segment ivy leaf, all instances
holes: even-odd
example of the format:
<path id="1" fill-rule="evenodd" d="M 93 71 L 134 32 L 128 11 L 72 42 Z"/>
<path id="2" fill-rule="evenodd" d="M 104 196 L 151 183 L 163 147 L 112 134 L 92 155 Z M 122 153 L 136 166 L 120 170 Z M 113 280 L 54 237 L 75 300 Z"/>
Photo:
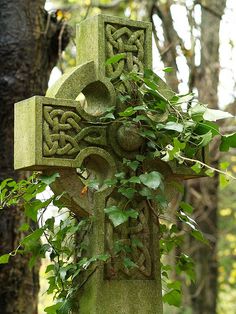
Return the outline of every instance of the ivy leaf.
<path id="1" fill-rule="evenodd" d="M 31 256 L 31 257 L 28 263 L 28 267 L 31 269 L 34 267 L 37 259 L 35 255 Z"/>
<path id="2" fill-rule="evenodd" d="M 119 208 L 116 206 L 113 206 L 109 207 L 104 209 L 104 210 L 106 214 L 108 214 L 109 219 L 111 220 L 114 226 L 115 227 L 116 227 L 127 221 L 128 221 L 129 218 L 135 218 L 135 220 L 138 216 L 138 212 L 132 209 L 127 210 L 123 211 Z"/>
<path id="3" fill-rule="evenodd" d="M 162 176 L 159 172 L 155 171 L 151 171 L 153 172 L 146 173 L 139 176 L 141 182 L 148 187 L 152 189 L 157 189 L 160 185 L 162 181 Z"/>
<path id="4" fill-rule="evenodd" d="M 125 257 L 123 261 L 125 267 L 129 269 L 130 268 L 137 268 L 138 267 L 137 264 L 134 263 L 130 258 L 126 257 Z"/>
<path id="5" fill-rule="evenodd" d="M 140 178 L 136 176 L 131 177 L 128 181 L 131 183 L 141 184 L 139 183 L 141 183 Z"/>
<path id="6" fill-rule="evenodd" d="M 0 264 L 7 264 L 9 262 L 10 254 L 3 254 L 5 255 L 1 255 L 0 258 Z"/>
<path id="7" fill-rule="evenodd" d="M 203 120 L 203 114 L 204 114 L 206 110 L 206 106 L 205 106 L 201 104 L 198 104 L 194 106 L 189 109 L 189 113 L 193 120 L 195 121 L 199 121 Z"/>
<path id="8" fill-rule="evenodd" d="M 143 80 L 147 87 L 148 86 L 151 90 L 156 91 L 157 91 L 157 86 L 151 79 L 145 78 Z"/>
<path id="9" fill-rule="evenodd" d="M 131 99 L 130 95 L 124 95 L 120 94 L 119 93 L 118 98 L 122 103 L 126 102 L 126 101 Z"/>
<path id="10" fill-rule="evenodd" d="M 229 184 L 229 180 L 225 175 L 221 174 L 219 175 L 220 187 L 222 189 L 223 189 Z"/>
<path id="11" fill-rule="evenodd" d="M 39 240 L 43 233 L 43 229 L 37 229 L 29 235 L 24 238 L 21 242 L 21 244 L 25 246 L 26 248 L 27 249 L 32 250 L 32 248 L 34 248 L 38 246 Z"/>
<path id="12" fill-rule="evenodd" d="M 117 179 L 124 179 L 125 177 L 125 173 L 123 172 L 119 172 L 121 173 L 116 173 L 115 176 Z"/>
<path id="13" fill-rule="evenodd" d="M 18 230 L 23 232 L 28 231 L 30 227 L 28 223 L 23 223 Z"/>
<path id="14" fill-rule="evenodd" d="M 143 115 L 138 115 L 134 118 L 133 119 L 134 122 L 145 121 L 149 122 L 149 120 L 147 116 Z"/>
<path id="15" fill-rule="evenodd" d="M 201 141 L 199 145 L 202 147 L 206 146 L 212 139 L 212 132 L 210 131 L 205 134 L 200 136 L 202 140 Z"/>
<path id="16" fill-rule="evenodd" d="M 156 135 L 155 132 L 154 132 L 151 130 L 143 130 L 145 131 L 141 131 L 140 134 L 141 135 L 146 138 L 148 139 L 149 138 L 156 139 Z"/>
<path id="17" fill-rule="evenodd" d="M 199 162 L 197 162 L 190 168 L 197 174 L 199 174 L 201 172 L 202 166 Z"/>
<path id="18" fill-rule="evenodd" d="M 60 307 L 57 311 L 58 314 L 70 314 L 72 309 L 73 305 L 71 298 L 66 298 L 63 303 L 62 303 Z"/>
<path id="19" fill-rule="evenodd" d="M 122 59 L 123 59 L 127 56 L 126 55 L 125 53 L 119 53 L 121 54 L 117 54 L 110 58 L 106 60 L 106 65 L 108 65 L 116 63 Z"/>
<path id="20" fill-rule="evenodd" d="M 104 116 L 100 118 L 101 121 L 111 119 L 109 120 L 114 120 L 115 118 L 114 114 L 111 112 L 109 113 L 108 113 Z"/>
<path id="21" fill-rule="evenodd" d="M 51 306 L 45 308 L 44 311 L 48 314 L 57 314 L 57 310 L 62 306 L 63 302 L 59 302 Z"/>
<path id="22" fill-rule="evenodd" d="M 130 218 L 137 219 L 139 215 L 139 214 L 136 210 L 130 209 L 125 211 L 126 215 Z"/>
<path id="23" fill-rule="evenodd" d="M 181 282 L 177 280 L 172 282 L 171 282 L 167 284 L 167 287 L 170 289 L 174 289 L 180 291 L 181 291 Z"/>
<path id="24" fill-rule="evenodd" d="M 37 222 L 37 216 L 39 209 L 44 208 L 46 208 L 51 202 L 53 198 L 54 197 L 52 197 L 47 200 L 43 202 L 39 200 L 34 200 L 33 202 L 25 204 L 25 215 L 30 218 L 35 222 Z"/>
<path id="25" fill-rule="evenodd" d="M 187 93 L 189 94 L 181 95 L 175 95 L 171 100 L 172 103 L 176 103 L 180 104 L 183 103 L 187 103 L 193 100 L 194 98 L 194 94 L 192 93 Z"/>
<path id="26" fill-rule="evenodd" d="M 164 303 L 168 303 L 170 305 L 177 306 L 175 307 L 180 307 L 181 303 L 181 298 L 182 296 L 180 291 L 174 289 L 170 291 L 163 296 L 163 301 Z"/>
<path id="27" fill-rule="evenodd" d="M 214 109 L 206 108 L 205 113 L 204 111 L 203 117 L 205 120 L 212 121 L 216 121 L 222 119 L 229 118 L 233 117 L 233 115 L 227 112 L 219 110 Z"/>
<path id="28" fill-rule="evenodd" d="M 180 133 L 183 132 L 183 126 L 182 124 L 170 121 L 168 122 L 167 122 L 164 128 L 164 129 L 168 130 L 172 130 L 176 131 Z"/>
<path id="29" fill-rule="evenodd" d="M 101 255 L 97 255 L 96 258 L 97 260 L 105 262 L 110 258 L 110 255 L 108 254 L 99 254 Z"/>
<path id="30" fill-rule="evenodd" d="M 230 165 L 230 163 L 226 161 L 227 162 L 221 162 L 220 165 L 220 169 L 224 171 L 227 170 L 227 169 Z"/>
<path id="31" fill-rule="evenodd" d="M 117 179 L 108 179 L 104 180 L 104 185 L 108 186 L 109 187 L 115 186 L 117 183 Z"/>
<path id="32" fill-rule="evenodd" d="M 230 147 L 235 148 L 236 148 L 236 133 L 228 135 L 226 135 L 221 137 L 220 151 L 226 152 L 228 151 Z"/>
<path id="33" fill-rule="evenodd" d="M 181 142 L 176 138 L 173 139 L 173 145 L 175 146 L 170 145 L 170 144 L 166 146 L 167 150 L 167 152 L 166 156 L 163 157 L 162 160 L 167 161 L 172 160 L 176 157 L 178 157 L 178 155 L 180 152 L 180 151 L 184 149 L 186 145 L 186 143 Z"/>
<path id="34" fill-rule="evenodd" d="M 134 109 L 137 110 L 144 110 L 144 111 L 148 108 L 144 105 L 138 105 L 140 106 L 135 106 Z"/>
<path id="35" fill-rule="evenodd" d="M 3 180 L 0 185 L 0 190 L 4 190 L 2 189 L 6 186 L 10 186 L 8 185 L 12 183 L 11 182 L 15 181 L 11 178 L 6 178 L 8 179 Z"/>
<path id="36" fill-rule="evenodd" d="M 214 175 L 214 171 L 211 169 L 207 169 L 205 172 L 206 175 L 210 177 L 213 177 Z"/>
<path id="37" fill-rule="evenodd" d="M 209 244 L 208 240 L 206 239 L 200 230 L 192 230 L 191 233 L 192 236 L 199 241 L 204 243 L 205 244 Z"/>
<path id="38" fill-rule="evenodd" d="M 125 111 L 119 113 L 119 116 L 123 117 L 127 117 L 131 116 L 137 112 L 134 108 L 135 107 L 129 107 L 125 109 Z"/>
<path id="39" fill-rule="evenodd" d="M 88 187 L 93 190 L 97 190 L 95 191 L 99 190 L 99 188 L 100 182 L 98 180 L 94 179 L 95 180 L 89 180 L 88 185 L 87 183 L 87 187 Z"/>
<path id="40" fill-rule="evenodd" d="M 56 178 L 60 177 L 60 174 L 58 173 L 54 173 L 54 174 L 47 176 L 49 175 L 44 175 L 40 176 L 40 180 L 47 185 L 49 185 L 54 182 L 55 182 Z"/>
<path id="41" fill-rule="evenodd" d="M 147 199 L 151 199 L 153 198 L 153 194 L 152 190 L 148 189 L 150 188 L 144 187 L 139 191 L 139 193 L 140 195 L 146 197 Z"/>
<path id="42" fill-rule="evenodd" d="M 134 171 L 136 171 L 138 167 L 140 164 L 141 163 L 137 160 L 131 161 L 124 158 L 123 161 L 126 165 Z"/>
<path id="43" fill-rule="evenodd" d="M 195 128 L 194 132 L 200 135 L 202 135 L 210 131 L 211 131 L 213 137 L 219 134 L 219 127 L 216 123 L 208 121 L 203 121 L 205 122 L 200 122 L 198 123 L 196 128 Z"/>
<path id="44" fill-rule="evenodd" d="M 122 187 L 118 189 L 119 194 L 120 193 L 129 199 L 133 199 L 134 195 L 136 192 L 136 190 L 130 187 Z"/>
<path id="45" fill-rule="evenodd" d="M 180 208 L 185 212 L 191 214 L 193 211 L 193 207 L 189 204 L 185 202 L 181 201 L 183 202 L 180 202 Z"/>
<path id="46" fill-rule="evenodd" d="M 132 247 L 139 248 L 143 248 L 144 246 L 142 242 L 138 239 L 135 238 L 131 240 L 132 246 Z"/>
<path id="47" fill-rule="evenodd" d="M 55 267 L 55 265 L 53 264 L 49 264 L 46 268 L 45 273 L 47 273 L 51 271 L 54 271 Z"/>

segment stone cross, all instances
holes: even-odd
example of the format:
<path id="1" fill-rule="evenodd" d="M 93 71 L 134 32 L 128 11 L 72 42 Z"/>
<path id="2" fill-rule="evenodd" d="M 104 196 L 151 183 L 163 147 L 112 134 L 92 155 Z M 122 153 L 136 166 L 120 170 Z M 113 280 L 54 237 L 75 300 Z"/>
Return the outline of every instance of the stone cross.
<path id="1" fill-rule="evenodd" d="M 107 314 L 114 313 L 163 314 L 160 262 L 158 244 L 159 232 L 152 213 L 147 203 L 134 200 L 132 205 L 139 213 L 138 221 L 130 221 L 115 229 L 104 213 L 104 208 L 113 204 L 122 204 L 123 200 L 114 189 L 103 184 L 104 180 L 114 178 L 115 173 L 121 171 L 122 158 L 132 159 L 138 154 L 142 141 L 132 133 L 132 129 L 127 129 L 119 123 L 102 124 L 100 118 L 112 107 L 117 107 L 116 93 L 117 89 L 129 91 L 130 86 L 119 80 L 124 71 L 134 71 L 143 72 L 144 68 L 152 68 L 152 32 L 150 23 L 133 21 L 110 16 L 99 15 L 79 23 L 77 30 L 77 66 L 65 74 L 47 92 L 46 97 L 36 96 L 15 104 L 15 169 L 26 169 L 60 173 L 60 178 L 51 186 L 55 193 L 65 192 L 63 199 L 65 205 L 79 217 L 92 215 L 96 218 L 90 235 L 90 253 L 94 255 L 109 252 L 112 256 L 114 249 L 114 243 L 118 240 L 129 245 L 131 240 L 135 238 L 142 242 L 142 246 L 135 248 L 130 255 L 138 267 L 127 270 L 119 260 L 112 259 L 107 265 L 98 268 L 89 278 L 84 286 L 79 299 L 79 314 Z M 147 170 L 156 170 L 165 174 L 166 186 L 170 180 L 182 180 L 192 177 L 192 173 L 186 169 L 162 162 L 158 160 L 152 160 Z M 100 183 L 99 189 L 94 192 L 89 191 L 82 196 L 81 192 L 87 183 L 88 178 L 77 173 L 85 167 L 89 178 L 96 178 Z M 121 53 L 125 56 L 116 64 L 105 65 L 106 60 Z M 171 98 L 173 93 L 161 82 L 166 98 Z"/>

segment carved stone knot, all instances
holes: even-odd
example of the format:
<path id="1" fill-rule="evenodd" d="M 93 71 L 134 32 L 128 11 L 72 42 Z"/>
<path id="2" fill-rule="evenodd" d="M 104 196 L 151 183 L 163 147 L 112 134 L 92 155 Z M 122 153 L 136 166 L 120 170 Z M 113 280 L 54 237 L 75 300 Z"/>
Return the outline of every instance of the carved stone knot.
<path id="1" fill-rule="evenodd" d="M 132 124 L 128 125 L 123 125 L 119 127 L 117 134 L 117 139 L 119 144 L 125 151 L 129 151 L 129 152 L 137 150 L 143 143 L 143 139 L 140 135 L 138 131 L 138 127 L 136 125 Z"/>

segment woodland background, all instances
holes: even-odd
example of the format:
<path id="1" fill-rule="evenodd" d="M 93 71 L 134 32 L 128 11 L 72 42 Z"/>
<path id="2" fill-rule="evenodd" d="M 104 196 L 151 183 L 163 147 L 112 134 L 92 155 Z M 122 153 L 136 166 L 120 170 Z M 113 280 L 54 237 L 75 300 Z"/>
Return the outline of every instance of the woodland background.
<path id="1" fill-rule="evenodd" d="M 51 71 L 54 67 L 51 81 L 71 67 L 75 65 L 75 25 L 87 17 L 100 13 L 115 15 L 140 20 L 150 21 L 153 25 L 153 57 L 154 69 L 159 75 L 164 67 L 173 67 L 173 71 L 166 76 L 166 81 L 173 89 L 182 93 L 194 92 L 203 103 L 207 103 L 212 108 L 222 107 L 235 114 L 236 82 L 236 34 L 232 32 L 236 26 L 236 3 L 232 0 L 105 0 L 98 1 L 86 0 L 54 0 L 48 1 L 20 0 L 16 1 L 0 0 L 0 117 L 0 180 L 11 176 L 17 179 L 24 177 L 26 173 L 14 173 L 13 168 L 13 103 L 36 94 L 45 95 Z M 186 249 L 196 262 L 197 281 L 195 285 L 186 284 L 184 290 L 184 303 L 181 309 L 166 308 L 165 313 L 197 314 L 236 313 L 235 299 L 236 295 L 236 203 L 235 182 L 226 186 L 215 174 L 215 178 L 206 178 L 186 184 L 186 198 L 195 208 L 194 216 L 205 235 L 210 242 L 210 246 L 198 243 L 186 235 Z M 11 263 L 0 267 L 0 309 L 2 314 L 28 314 L 37 313 L 39 284 L 38 274 L 40 265 L 35 266 L 31 271 L 27 268 L 28 256 L 18 256 L 11 260 Z M 22 218 L 21 209 L 13 207 L 10 211 L 0 211 L 0 254 L 12 250 L 23 235 L 18 231 Z M 223 162 L 230 162 L 231 172 L 236 172 L 236 157 L 233 153 L 222 156 L 217 153 L 215 141 L 210 148 L 211 163 L 215 167 L 220 167 Z M 39 314 L 43 314 L 43 309 L 49 301 L 45 295 L 39 298 Z M 231 120 L 231 124 L 221 126 L 225 132 L 235 132 L 235 123 Z M 42 278 L 40 296 L 44 290 L 45 282 Z M 29 298 L 23 297 L 27 289 Z M 175 253 L 170 258 L 174 264 Z"/>

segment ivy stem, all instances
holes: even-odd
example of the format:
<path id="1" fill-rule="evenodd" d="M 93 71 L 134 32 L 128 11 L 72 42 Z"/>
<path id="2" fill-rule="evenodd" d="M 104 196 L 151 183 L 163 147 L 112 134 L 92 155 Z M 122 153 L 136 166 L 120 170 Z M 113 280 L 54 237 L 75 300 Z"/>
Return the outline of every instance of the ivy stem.
<path id="1" fill-rule="evenodd" d="M 234 180 L 236 180 L 236 177 L 235 177 L 227 172 L 228 171 L 225 171 L 212 167 L 211 166 L 204 163 L 198 160 L 182 156 L 183 155 L 178 155 L 178 159 L 179 158 L 185 161 L 194 162 L 199 164 L 213 171 L 224 175 Z"/>

